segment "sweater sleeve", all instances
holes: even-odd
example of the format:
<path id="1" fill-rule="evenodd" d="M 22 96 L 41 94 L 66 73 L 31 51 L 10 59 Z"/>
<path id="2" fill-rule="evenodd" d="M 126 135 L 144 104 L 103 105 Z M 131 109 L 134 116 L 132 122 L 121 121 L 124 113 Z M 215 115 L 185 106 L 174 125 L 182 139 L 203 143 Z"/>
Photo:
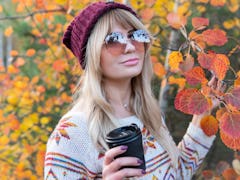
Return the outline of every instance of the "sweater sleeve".
<path id="1" fill-rule="evenodd" d="M 57 180 L 82 179 L 96 179 L 101 178 L 101 170 L 99 173 L 97 166 L 97 161 L 98 161 L 96 157 L 98 153 L 92 144 L 89 136 L 87 130 L 87 125 L 82 115 L 67 114 L 60 120 L 55 129 L 49 138 L 47 145 L 47 149 L 45 157 L 44 174 L 44 179 L 46 180 L 59 179 Z"/>
<path id="2" fill-rule="evenodd" d="M 209 137 L 204 133 L 202 129 L 190 123 L 190 124 L 185 135 L 184 135 L 183 139 L 178 145 L 179 151 L 180 149 L 179 168 L 178 175 L 179 179 L 183 179 L 190 180 L 192 176 L 196 171 L 202 162 L 209 150 L 215 138 L 215 136 L 214 135 Z"/>

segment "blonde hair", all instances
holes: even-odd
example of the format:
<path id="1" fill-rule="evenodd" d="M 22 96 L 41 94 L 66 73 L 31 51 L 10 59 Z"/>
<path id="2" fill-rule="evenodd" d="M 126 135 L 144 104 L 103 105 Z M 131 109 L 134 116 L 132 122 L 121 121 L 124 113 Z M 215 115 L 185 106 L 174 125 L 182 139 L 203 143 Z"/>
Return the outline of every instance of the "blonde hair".
<path id="1" fill-rule="evenodd" d="M 127 11 L 119 9 L 115 9 L 110 11 L 100 18 L 92 31 L 87 44 L 86 51 L 86 66 L 85 71 L 81 78 L 78 89 L 75 94 L 75 107 L 86 113 L 89 129 L 89 133 L 93 141 L 97 148 L 103 147 L 105 150 L 108 148 L 104 140 L 104 138 L 109 131 L 117 127 L 117 120 L 114 116 L 112 107 L 106 98 L 102 83 L 102 73 L 100 63 L 100 58 L 101 50 L 105 37 L 110 31 L 114 22 L 117 22 L 124 27 L 128 27 L 130 26 L 137 29 L 146 29 L 144 25 L 133 15 Z M 147 129 L 153 134 L 156 139 L 169 154 L 173 164 L 173 167 L 177 168 L 178 160 L 178 150 L 173 140 L 163 122 L 159 106 L 152 93 L 151 86 L 151 82 L 153 74 L 149 50 L 147 50 L 145 56 L 142 73 L 132 79 L 132 96 L 130 102 L 130 107 L 132 111 L 142 122 Z"/>

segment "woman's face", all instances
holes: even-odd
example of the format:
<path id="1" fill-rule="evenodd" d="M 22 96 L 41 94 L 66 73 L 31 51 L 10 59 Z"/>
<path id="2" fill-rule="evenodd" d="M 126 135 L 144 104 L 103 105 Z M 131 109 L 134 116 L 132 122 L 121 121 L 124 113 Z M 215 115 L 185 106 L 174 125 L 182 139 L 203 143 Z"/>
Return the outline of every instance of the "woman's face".
<path id="1" fill-rule="evenodd" d="M 113 80 L 119 80 L 130 79 L 140 74 L 142 70 L 145 52 L 144 43 L 135 43 L 131 41 L 127 38 L 132 31 L 134 31 L 134 29 L 130 27 L 126 29 L 119 25 L 115 23 L 111 31 L 110 36 L 109 36 L 105 39 L 105 43 L 102 48 L 100 60 L 100 62 L 104 79 Z M 121 38 L 122 36 L 121 40 L 128 40 L 123 44 L 114 42 L 113 38 L 114 39 L 119 39 L 119 34 Z M 110 40 L 107 43 L 106 40 Z M 118 36 L 115 35 L 117 34 Z"/>

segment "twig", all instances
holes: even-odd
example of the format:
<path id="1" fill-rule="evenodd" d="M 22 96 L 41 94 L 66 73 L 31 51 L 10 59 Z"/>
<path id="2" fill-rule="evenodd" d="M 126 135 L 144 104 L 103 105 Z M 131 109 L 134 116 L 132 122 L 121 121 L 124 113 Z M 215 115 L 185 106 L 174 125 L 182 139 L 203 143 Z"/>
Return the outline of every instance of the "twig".
<path id="1" fill-rule="evenodd" d="M 0 17 L 0 20 L 7 20 L 20 19 L 24 19 L 28 17 L 32 17 L 37 14 L 49 13 L 56 12 L 65 12 L 67 11 L 63 8 L 61 8 L 59 9 L 42 10 L 36 11 L 23 15 L 15 16 L 10 16 Z"/>

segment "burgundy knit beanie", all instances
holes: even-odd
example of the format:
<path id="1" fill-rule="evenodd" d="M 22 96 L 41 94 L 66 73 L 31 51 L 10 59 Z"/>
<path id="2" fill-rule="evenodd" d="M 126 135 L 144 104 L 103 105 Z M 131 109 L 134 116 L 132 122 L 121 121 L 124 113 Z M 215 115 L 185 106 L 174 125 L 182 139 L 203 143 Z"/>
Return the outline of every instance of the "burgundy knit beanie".
<path id="1" fill-rule="evenodd" d="M 92 30 L 94 27 L 99 18 L 105 14 L 105 13 L 111 11 L 109 10 L 120 8 L 128 11 L 134 15 L 137 16 L 134 10 L 130 8 L 130 7 L 123 4 L 112 2 L 97 2 L 91 4 L 84 9 L 76 16 L 68 27 L 64 34 L 63 39 L 63 44 L 72 51 L 73 54 L 77 57 L 82 68 L 84 69 L 86 64 L 85 59 L 86 48 L 87 42 Z"/>

